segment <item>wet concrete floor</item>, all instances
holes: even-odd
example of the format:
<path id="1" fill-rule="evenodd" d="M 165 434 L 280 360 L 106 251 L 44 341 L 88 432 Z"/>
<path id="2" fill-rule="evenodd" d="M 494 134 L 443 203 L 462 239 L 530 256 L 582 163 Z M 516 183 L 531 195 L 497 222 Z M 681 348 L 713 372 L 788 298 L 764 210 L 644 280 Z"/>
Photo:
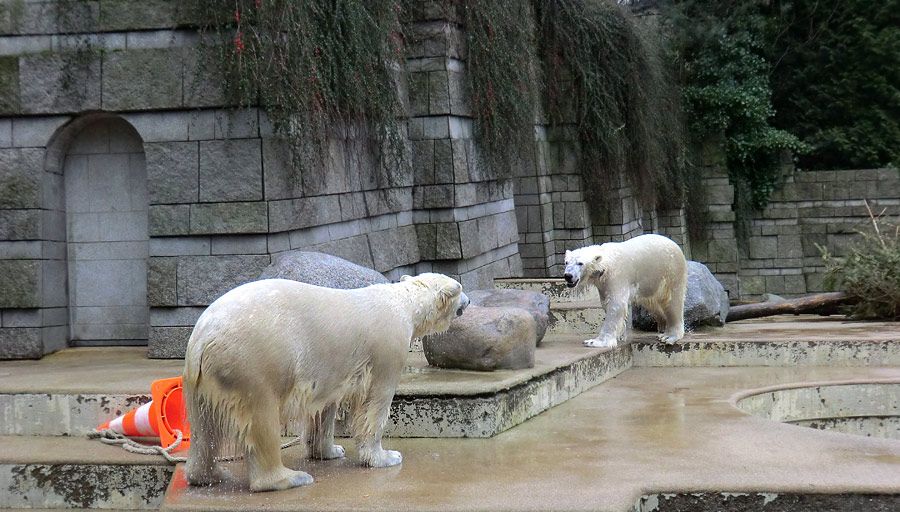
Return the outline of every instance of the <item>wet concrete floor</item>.
<path id="1" fill-rule="evenodd" d="M 635 368 L 492 439 L 385 439 L 385 447 L 402 451 L 404 464 L 390 469 L 366 469 L 355 464 L 355 449 L 344 439 L 350 459 L 311 463 L 293 448 L 284 452 L 287 465 L 309 471 L 317 481 L 310 486 L 281 492 L 250 494 L 243 480 L 208 488 L 186 487 L 182 473 L 177 473 L 163 510 L 589 510 L 628 511 L 643 494 L 704 491 L 822 493 L 900 493 L 900 441 L 869 438 L 782 424 L 745 414 L 733 406 L 734 397 L 749 390 L 781 384 L 820 383 L 835 381 L 900 381 L 900 368 L 845 368 L 811 367 L 777 368 Z M 239 464 L 232 470 L 242 475 Z"/>

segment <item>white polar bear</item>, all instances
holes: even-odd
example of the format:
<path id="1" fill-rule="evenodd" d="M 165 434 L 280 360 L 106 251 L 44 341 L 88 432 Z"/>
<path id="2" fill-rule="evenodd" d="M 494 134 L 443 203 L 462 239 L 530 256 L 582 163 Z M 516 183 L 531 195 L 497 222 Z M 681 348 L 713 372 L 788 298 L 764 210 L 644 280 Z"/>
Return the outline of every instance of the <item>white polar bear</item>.
<path id="1" fill-rule="evenodd" d="M 625 333 L 628 310 L 632 302 L 639 302 L 654 316 L 663 332 L 657 336 L 659 340 L 670 345 L 684 336 L 684 323 L 683 312 L 687 283 L 687 264 L 683 253 L 677 244 L 664 236 L 653 234 L 645 234 L 623 242 L 589 246 L 565 253 L 565 282 L 571 288 L 592 285 L 596 287 L 604 306 L 606 317 L 596 338 L 583 341 L 586 346 L 612 348 Z"/>
<path id="2" fill-rule="evenodd" d="M 427 273 L 414 277 L 404 276 L 400 282 L 349 290 L 330 289 L 282 279 L 267 279 L 238 286 L 212 303 L 199 318 L 187 345 L 183 383 L 192 438 L 185 474 L 189 484 L 208 485 L 227 478 L 226 471 L 216 466 L 214 458 L 224 446 L 232 448 L 246 457 L 251 491 L 281 490 L 311 483 L 313 477 L 302 471 L 295 471 L 283 466 L 279 447 L 281 424 L 300 420 L 307 425 L 309 456 L 326 460 L 345 456 L 343 448 L 334 444 L 334 417 L 341 403 L 349 403 L 349 426 L 363 463 L 376 468 L 401 464 L 401 453 L 381 448 L 383 427 L 413 338 L 445 330 L 455 316 L 461 315 L 469 301 L 458 282 L 441 274 Z"/>

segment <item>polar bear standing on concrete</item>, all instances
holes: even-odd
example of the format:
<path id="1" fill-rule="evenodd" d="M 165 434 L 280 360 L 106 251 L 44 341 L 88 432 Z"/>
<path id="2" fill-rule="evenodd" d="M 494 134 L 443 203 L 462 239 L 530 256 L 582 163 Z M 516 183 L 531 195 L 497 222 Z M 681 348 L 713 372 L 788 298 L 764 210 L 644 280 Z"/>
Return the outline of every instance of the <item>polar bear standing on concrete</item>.
<path id="1" fill-rule="evenodd" d="M 683 312 L 687 283 L 687 264 L 683 253 L 677 244 L 664 236 L 653 234 L 645 234 L 623 242 L 589 246 L 565 253 L 566 266 L 564 278 L 568 287 L 572 288 L 592 285 L 596 287 L 604 306 L 606 317 L 596 338 L 584 341 L 585 346 L 611 348 L 617 346 L 618 341 L 625 333 L 628 310 L 632 302 L 639 302 L 655 317 L 660 328 L 664 330 L 657 338 L 670 345 L 684 336 Z"/>
<path id="2" fill-rule="evenodd" d="M 191 485 L 208 485 L 225 479 L 226 472 L 215 465 L 214 457 L 227 445 L 246 457 L 251 491 L 281 490 L 312 483 L 313 479 L 308 473 L 284 467 L 279 447 L 282 422 L 305 421 L 307 428 L 309 456 L 321 459 L 343 458 L 345 449 L 333 444 L 335 412 L 342 403 L 349 404 L 349 426 L 363 463 L 374 468 L 401 464 L 401 453 L 381 448 L 383 427 L 413 338 L 446 330 L 454 317 L 462 314 L 469 301 L 458 282 L 441 274 L 427 273 L 414 277 L 404 276 L 400 283 L 375 285 L 353 290 L 330 289 L 282 279 L 267 279 L 238 286 L 212 303 L 199 318 L 187 345 L 183 383 L 192 437 L 185 475 Z"/>

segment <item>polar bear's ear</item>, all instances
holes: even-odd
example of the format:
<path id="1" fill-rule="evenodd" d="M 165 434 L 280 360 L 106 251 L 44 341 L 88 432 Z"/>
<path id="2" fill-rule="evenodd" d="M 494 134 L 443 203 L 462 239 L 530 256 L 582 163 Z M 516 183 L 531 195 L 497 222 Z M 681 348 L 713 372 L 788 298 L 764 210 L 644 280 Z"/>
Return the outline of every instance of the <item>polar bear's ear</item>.
<path id="1" fill-rule="evenodd" d="M 594 255 L 593 262 L 598 262 L 602 261 L 603 257 L 601 254 Z"/>
<path id="2" fill-rule="evenodd" d="M 457 296 L 461 293 L 462 289 L 462 285 L 456 282 L 452 282 L 442 287 L 438 293 L 438 298 L 440 303 L 440 307 L 443 308 L 452 298 Z"/>
<path id="3" fill-rule="evenodd" d="M 411 280 L 413 277 L 409 275 L 403 275 L 399 278 L 401 282 Z"/>

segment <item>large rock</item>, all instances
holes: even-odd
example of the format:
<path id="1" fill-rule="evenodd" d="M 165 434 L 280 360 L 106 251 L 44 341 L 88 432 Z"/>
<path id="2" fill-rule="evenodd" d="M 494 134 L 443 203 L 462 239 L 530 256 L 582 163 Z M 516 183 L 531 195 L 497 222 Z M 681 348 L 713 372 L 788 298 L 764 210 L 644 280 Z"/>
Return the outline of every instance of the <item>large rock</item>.
<path id="1" fill-rule="evenodd" d="M 428 336 L 423 339 L 424 353 L 430 365 L 445 368 L 484 371 L 491 371 L 499 369 L 520 369 L 533 367 L 536 342 L 536 325 L 531 313 L 516 307 L 483 307 L 470 305 L 461 317 L 455 319 L 445 333 Z"/>
<path id="2" fill-rule="evenodd" d="M 688 281 L 686 298 L 684 308 L 685 328 L 692 328 L 703 325 L 718 326 L 723 326 L 729 310 L 729 300 L 727 292 L 706 266 L 699 262 L 688 261 Z M 633 327 L 643 330 L 652 331 L 657 331 L 657 323 L 647 310 L 637 304 L 633 311 Z"/>
<path id="3" fill-rule="evenodd" d="M 352 289 L 365 287 L 370 285 L 391 282 L 381 274 L 373 270 L 332 255 L 308 251 L 287 251 L 272 256 L 272 264 L 265 268 L 258 279 L 277 278 L 289 279 L 318 286 L 341 289 Z"/>
<path id="4" fill-rule="evenodd" d="M 472 305 L 486 307 L 515 307 L 523 309 L 530 313 L 536 322 L 536 332 L 537 344 L 542 340 L 546 332 L 549 320 L 550 302 L 549 297 L 539 292 L 510 289 L 488 289 L 486 290 L 475 290 L 467 293 Z"/>

